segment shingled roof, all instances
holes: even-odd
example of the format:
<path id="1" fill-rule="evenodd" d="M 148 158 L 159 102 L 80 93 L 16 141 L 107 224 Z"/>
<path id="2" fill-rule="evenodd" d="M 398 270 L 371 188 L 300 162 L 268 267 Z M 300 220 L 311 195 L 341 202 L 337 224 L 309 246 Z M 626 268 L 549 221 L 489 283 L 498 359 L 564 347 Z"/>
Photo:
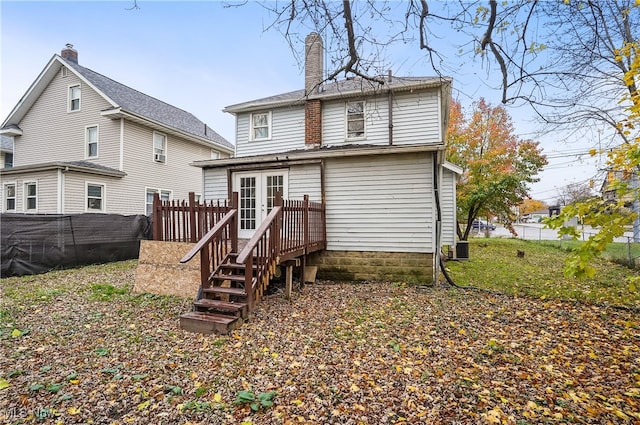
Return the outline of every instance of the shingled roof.
<path id="1" fill-rule="evenodd" d="M 188 112 L 131 88 L 83 66 L 58 56 L 67 66 L 75 70 L 115 103 L 122 109 L 135 114 L 183 131 L 195 136 L 207 139 L 214 143 L 233 149 L 233 145 L 195 116 Z"/>
<path id="2" fill-rule="evenodd" d="M 326 82 L 320 85 L 316 93 L 306 96 L 304 89 L 289 92 L 228 106 L 224 110 L 225 112 L 234 113 L 269 107 L 291 106 L 304 103 L 306 99 L 320 99 L 324 100 L 376 94 L 391 91 L 395 92 L 451 85 L 452 79 L 447 77 L 394 77 L 390 80 L 386 77 L 380 77 L 379 81 L 361 78 L 351 78 L 344 80 Z"/>
<path id="3" fill-rule="evenodd" d="M 9 135 L 20 134 L 19 122 L 61 68 L 65 66 L 96 89 L 112 106 L 104 112 L 121 112 L 142 119 L 195 138 L 201 143 L 209 142 L 233 153 L 234 146 L 223 137 L 192 114 L 174 106 L 138 91 L 59 55 L 55 54 L 35 81 L 4 122 L 0 131 Z"/>

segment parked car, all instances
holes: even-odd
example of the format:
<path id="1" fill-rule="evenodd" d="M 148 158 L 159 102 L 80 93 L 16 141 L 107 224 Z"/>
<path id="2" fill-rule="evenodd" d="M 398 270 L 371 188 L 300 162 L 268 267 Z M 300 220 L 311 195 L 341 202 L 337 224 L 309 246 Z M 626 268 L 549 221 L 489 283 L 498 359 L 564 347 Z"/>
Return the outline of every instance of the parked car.
<path id="1" fill-rule="evenodd" d="M 496 226 L 492 223 L 487 222 L 482 220 L 474 220 L 472 223 L 472 229 L 475 230 L 495 230 Z"/>

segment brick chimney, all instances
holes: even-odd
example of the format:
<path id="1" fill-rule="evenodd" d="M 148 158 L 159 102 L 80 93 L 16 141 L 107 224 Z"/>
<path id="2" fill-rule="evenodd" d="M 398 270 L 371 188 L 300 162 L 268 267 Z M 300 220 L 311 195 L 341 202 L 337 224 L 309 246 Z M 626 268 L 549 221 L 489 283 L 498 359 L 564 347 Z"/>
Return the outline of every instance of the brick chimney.
<path id="1" fill-rule="evenodd" d="M 309 99 L 310 95 L 318 94 L 323 78 L 323 41 L 319 34 L 312 32 L 305 38 L 305 94 L 307 98 L 305 106 L 305 145 L 308 147 L 320 147 L 322 140 L 322 104 L 320 99 Z"/>
<path id="2" fill-rule="evenodd" d="M 66 48 L 61 51 L 61 57 L 68 61 L 78 64 L 78 53 L 74 48 L 73 50 L 73 45 L 68 43 L 67 45 L 66 43 Z"/>

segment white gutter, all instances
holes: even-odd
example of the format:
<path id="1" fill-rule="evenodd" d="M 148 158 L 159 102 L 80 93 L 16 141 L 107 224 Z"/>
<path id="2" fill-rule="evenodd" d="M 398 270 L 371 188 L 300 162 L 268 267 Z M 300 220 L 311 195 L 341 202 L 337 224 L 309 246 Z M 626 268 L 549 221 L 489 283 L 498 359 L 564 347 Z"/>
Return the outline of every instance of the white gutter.
<path id="1" fill-rule="evenodd" d="M 202 168 L 214 168 L 244 164 L 254 164 L 274 162 L 282 162 L 313 159 L 336 158 L 360 156 L 372 155 L 428 152 L 439 151 L 445 149 L 443 143 L 434 143 L 427 145 L 386 145 L 348 148 L 342 147 L 294 151 L 272 154 L 211 160 L 195 161 L 190 165 Z"/>

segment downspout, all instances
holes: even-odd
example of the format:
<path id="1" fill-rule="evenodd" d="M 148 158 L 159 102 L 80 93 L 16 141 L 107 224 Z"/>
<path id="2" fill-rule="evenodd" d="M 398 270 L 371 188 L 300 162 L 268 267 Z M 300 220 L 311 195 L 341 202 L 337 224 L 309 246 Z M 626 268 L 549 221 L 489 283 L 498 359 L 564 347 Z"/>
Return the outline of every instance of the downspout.
<path id="1" fill-rule="evenodd" d="M 64 214 L 64 182 L 65 170 L 59 168 L 57 171 L 57 214 Z"/>
<path id="2" fill-rule="evenodd" d="M 441 227 L 442 215 L 440 202 L 439 183 L 438 150 L 432 153 L 433 163 L 434 196 L 436 208 L 435 238 L 435 250 L 432 267 L 433 265 L 433 284 L 437 284 L 438 270 L 441 260 Z"/>
<path id="3" fill-rule="evenodd" d="M 389 137 L 388 143 L 390 146 L 393 145 L 393 92 L 390 86 L 392 81 L 392 73 L 390 69 L 388 72 L 388 82 L 389 86 L 388 93 L 388 139 Z"/>
<path id="4" fill-rule="evenodd" d="M 124 171 L 124 118 L 121 118 L 120 121 L 120 150 L 119 155 L 120 153 L 119 169 L 120 171 Z"/>

